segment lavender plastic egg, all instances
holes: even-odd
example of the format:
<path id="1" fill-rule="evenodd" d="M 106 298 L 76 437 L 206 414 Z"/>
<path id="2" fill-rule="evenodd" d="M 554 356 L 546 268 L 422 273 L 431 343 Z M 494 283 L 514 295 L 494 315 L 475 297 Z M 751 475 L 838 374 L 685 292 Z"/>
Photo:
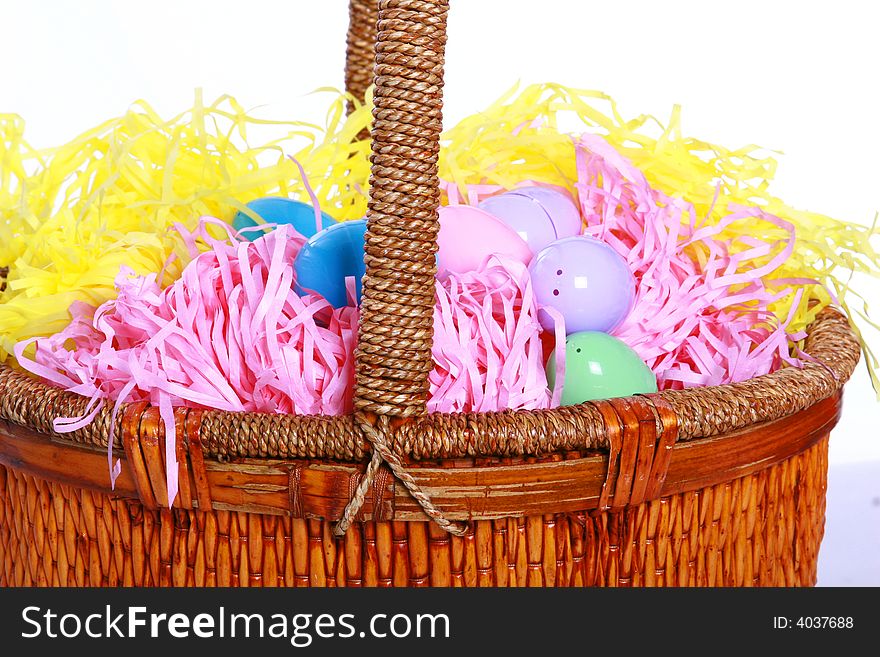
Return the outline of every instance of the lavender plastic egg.
<path id="1" fill-rule="evenodd" d="M 510 194 L 527 197 L 536 202 L 546 211 L 552 222 L 558 239 L 578 235 L 582 233 L 582 221 L 580 213 L 570 196 L 557 190 L 541 187 L 532 186 L 514 189 Z"/>
<path id="2" fill-rule="evenodd" d="M 621 324 L 631 310 L 635 294 L 635 279 L 625 260 L 604 242 L 585 236 L 575 236 L 556 241 L 538 253 L 529 267 L 537 302 L 541 306 L 551 306 L 563 316 L 567 334 L 585 331 L 609 332 Z M 554 320 L 546 311 L 540 310 L 539 320 L 546 330 L 552 330 Z"/>
<path id="3" fill-rule="evenodd" d="M 495 216 L 516 232 L 528 245 L 532 253 L 536 253 L 547 246 L 558 238 L 551 218 L 542 205 L 529 197 L 513 193 L 505 193 L 500 195 L 488 198 L 479 204 L 479 208 Z"/>

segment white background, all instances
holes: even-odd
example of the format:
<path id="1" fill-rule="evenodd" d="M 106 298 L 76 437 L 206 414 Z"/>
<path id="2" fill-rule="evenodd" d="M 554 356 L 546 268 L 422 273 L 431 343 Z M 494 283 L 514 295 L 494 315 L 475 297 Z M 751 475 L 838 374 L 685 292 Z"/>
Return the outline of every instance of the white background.
<path id="1" fill-rule="evenodd" d="M 874 2 L 839 0 L 833 3 L 740 0 L 725 3 L 689 1 L 452 0 L 447 56 L 446 126 L 484 107 L 515 82 L 553 82 L 605 91 L 617 99 L 626 117 L 648 112 L 666 120 L 673 104 L 682 103 L 684 133 L 732 147 L 753 143 L 784 152 L 773 191 L 792 205 L 867 224 L 880 208 L 880 51 Z M 0 0 L 3 36 L 0 40 L 0 112 L 16 112 L 27 120 L 29 141 L 37 147 L 58 144 L 104 119 L 121 114 L 132 101 L 143 97 L 167 117 L 191 106 L 194 87 L 203 87 L 206 100 L 228 92 L 248 107 L 267 105 L 264 115 L 322 122 L 325 100 L 305 95 L 321 86 L 341 87 L 348 5 L 345 0 L 198 0 L 153 0 L 146 2 Z M 820 584 L 880 585 L 880 409 L 862 363 L 848 387 L 844 415 L 832 441 L 827 525 L 820 566 Z M 880 317 L 880 284 L 869 280 L 864 288 Z M 880 336 L 872 334 L 875 348 L 880 351 Z"/>

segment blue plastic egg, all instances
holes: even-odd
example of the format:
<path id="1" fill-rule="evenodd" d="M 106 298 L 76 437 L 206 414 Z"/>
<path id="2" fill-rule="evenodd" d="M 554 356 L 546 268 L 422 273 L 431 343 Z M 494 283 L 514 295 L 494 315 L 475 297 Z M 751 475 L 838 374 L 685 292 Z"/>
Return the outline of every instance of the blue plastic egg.
<path id="1" fill-rule="evenodd" d="M 346 277 L 354 277 L 356 285 L 356 297 L 359 304 L 361 296 L 361 280 L 365 273 L 364 252 L 364 237 L 366 229 L 366 219 L 336 223 L 310 237 L 304 245 L 295 260 L 296 287 L 298 294 L 315 293 L 321 295 L 337 309 L 348 305 L 345 282 Z"/>
<path id="2" fill-rule="evenodd" d="M 261 217 L 266 223 L 279 224 L 288 224 L 307 239 L 319 232 L 316 223 L 315 208 L 307 203 L 283 197 L 267 197 L 252 201 L 246 204 L 248 208 Z M 233 221 L 233 227 L 237 230 L 261 225 L 243 212 L 238 212 Z M 337 223 L 328 214 L 321 212 L 321 229 L 325 229 Z M 242 234 L 246 239 L 253 241 L 264 235 L 265 231 L 255 230 Z"/>

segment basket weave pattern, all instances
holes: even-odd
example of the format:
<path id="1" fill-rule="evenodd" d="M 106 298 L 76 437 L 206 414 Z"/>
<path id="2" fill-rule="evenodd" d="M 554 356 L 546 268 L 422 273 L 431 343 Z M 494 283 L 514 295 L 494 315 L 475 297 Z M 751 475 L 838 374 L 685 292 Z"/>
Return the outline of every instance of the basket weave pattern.
<path id="1" fill-rule="evenodd" d="M 714 486 L 655 500 L 609 513 L 586 512 L 476 521 L 466 537 L 451 536 L 431 522 L 356 522 L 341 541 L 332 537 L 332 522 L 226 511 L 146 510 L 140 503 L 46 481 L 0 468 L 0 585 L 153 586 L 799 586 L 815 584 L 817 550 L 823 534 L 827 438 L 805 452 L 759 473 Z"/>

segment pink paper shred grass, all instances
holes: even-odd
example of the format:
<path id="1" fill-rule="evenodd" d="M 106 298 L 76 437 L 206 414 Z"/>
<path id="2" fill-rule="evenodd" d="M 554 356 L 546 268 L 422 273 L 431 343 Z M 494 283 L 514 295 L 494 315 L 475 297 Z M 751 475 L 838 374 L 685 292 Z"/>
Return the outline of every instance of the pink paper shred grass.
<path id="1" fill-rule="evenodd" d="M 299 296 L 294 289 L 294 259 L 305 240 L 289 226 L 281 226 L 253 242 L 241 241 L 229 232 L 227 241 L 211 238 L 205 226 L 221 222 L 205 217 L 198 235 L 212 248 L 194 257 L 177 281 L 161 290 L 157 275 L 137 276 L 126 267 L 115 279 L 119 297 L 96 308 L 80 302 L 71 306 L 72 321 L 64 330 L 52 336 L 17 344 L 16 355 L 22 367 L 65 389 L 91 398 L 88 411 L 80 418 L 56 418 L 53 428 L 62 434 L 82 427 L 94 420 L 103 399 L 114 400 L 113 423 L 122 402 L 147 401 L 159 408 L 167 436 L 175 436 L 174 406 L 271 413 L 340 415 L 351 412 L 358 309 L 352 305 L 336 309 L 318 295 Z M 430 411 L 491 411 L 512 408 L 547 408 L 551 402 L 542 360 L 540 327 L 528 272 L 521 264 L 491 257 L 480 271 L 451 276 L 436 283 L 434 369 L 430 375 Z M 166 441 L 168 500 L 175 500 L 178 487 L 174 440 Z M 121 470 L 108 445 L 108 457 L 113 483 Z M 25 348 L 36 340 L 35 360 L 24 357 Z M 193 251 L 196 237 L 178 226 Z"/>
<path id="2" fill-rule="evenodd" d="M 427 404 L 429 412 L 488 412 L 509 409 L 549 409 L 554 398 L 548 388 L 543 359 L 540 324 L 537 319 L 538 309 L 527 268 L 517 261 L 491 255 L 477 271 L 449 275 L 436 284 L 436 301 L 434 314 L 433 369 L 429 376 L 430 396 Z M 561 386 L 556 386 L 555 399 L 561 394 Z M 562 333 L 556 339 L 565 339 Z"/>
<path id="3" fill-rule="evenodd" d="M 123 268 L 116 280 L 118 297 L 95 309 L 83 303 L 71 307 L 73 319 L 66 329 L 49 338 L 38 339 L 34 362 L 23 357 L 28 342 L 18 344 L 16 355 L 23 367 L 68 390 L 90 397 L 96 410 L 100 399 L 115 400 L 114 418 L 121 402 L 148 401 L 159 408 L 167 436 L 175 436 L 173 406 L 185 406 L 240 411 L 310 414 L 347 412 L 351 406 L 352 353 L 357 333 L 357 310 L 353 307 L 334 309 L 323 298 L 312 295 L 301 297 L 293 291 L 293 260 L 305 239 L 284 225 L 255 242 L 215 240 L 202 230 L 202 236 L 213 248 L 195 257 L 172 285 L 160 290 L 156 275 L 138 276 Z M 172 501 L 177 492 L 175 441 L 167 441 L 168 495 Z M 94 412 L 79 418 L 56 418 L 54 430 L 65 433 L 84 426 L 93 420 Z M 114 480 L 120 469 L 107 449 Z M 220 221 L 208 220 L 227 229 Z"/>
<path id="4" fill-rule="evenodd" d="M 642 173 L 599 135 L 585 134 L 574 140 L 577 176 L 575 187 L 584 223 L 584 232 L 609 244 L 628 262 L 637 279 L 636 299 L 631 314 L 613 334 L 634 349 L 656 374 L 660 390 L 715 385 L 745 380 L 777 369 L 784 363 L 799 367 L 806 356 L 792 357 L 789 349 L 806 336 L 803 332 L 787 333 L 791 317 L 780 323 L 768 307 L 771 302 L 792 293 L 792 288 L 773 291 L 770 286 L 812 284 L 810 279 L 771 280 L 772 273 L 791 255 L 795 240 L 794 225 L 755 207 L 730 206 L 728 216 L 715 226 L 701 226 L 692 204 L 652 188 Z M 738 221 L 746 225 L 759 221 L 769 222 L 787 231 L 790 237 L 784 244 L 772 244 L 750 238 L 747 228 L 739 230 L 737 248 L 720 234 Z M 504 189 L 491 185 L 472 185 L 465 190 L 466 203 L 474 204 Z M 450 203 L 462 202 L 462 194 L 452 183 L 442 183 Z M 792 308 L 796 310 L 802 291 L 796 291 Z"/>

